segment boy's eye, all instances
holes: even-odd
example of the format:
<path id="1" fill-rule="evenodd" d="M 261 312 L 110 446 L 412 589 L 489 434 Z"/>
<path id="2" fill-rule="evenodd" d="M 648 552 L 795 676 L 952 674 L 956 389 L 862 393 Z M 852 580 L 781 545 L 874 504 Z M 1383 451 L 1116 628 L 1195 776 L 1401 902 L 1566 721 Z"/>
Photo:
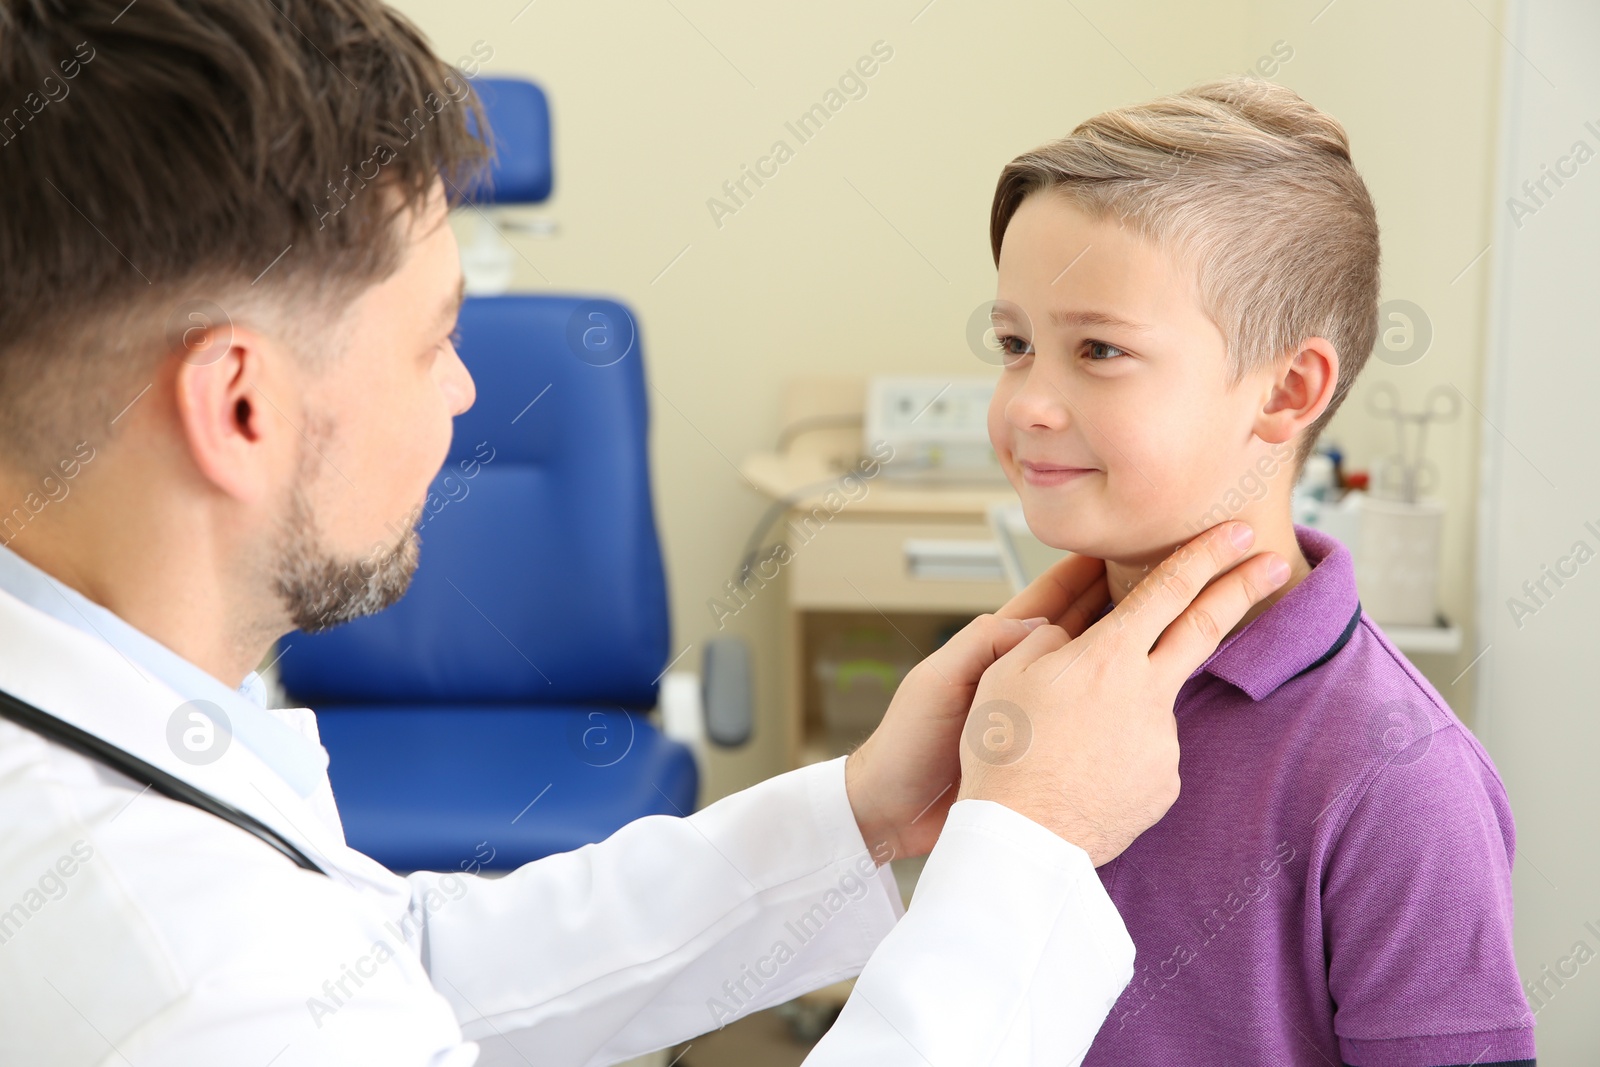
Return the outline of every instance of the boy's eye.
<path id="1" fill-rule="evenodd" d="M 995 340 L 1002 354 L 1006 359 L 1007 366 L 1024 357 L 1033 354 L 1031 344 L 1027 339 L 1013 335 L 996 333 Z"/>
<path id="2" fill-rule="evenodd" d="M 1086 342 L 1088 357 L 1091 361 L 1107 361 L 1121 355 L 1127 355 L 1125 351 L 1113 345 L 1107 343 L 1095 341 Z"/>

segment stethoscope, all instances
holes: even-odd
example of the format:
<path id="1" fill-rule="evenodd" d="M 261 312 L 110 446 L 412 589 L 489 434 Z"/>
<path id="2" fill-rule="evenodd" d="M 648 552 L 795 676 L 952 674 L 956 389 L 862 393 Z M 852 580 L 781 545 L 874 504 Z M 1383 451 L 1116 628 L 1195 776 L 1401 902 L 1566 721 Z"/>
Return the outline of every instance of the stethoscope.
<path id="1" fill-rule="evenodd" d="M 0 690 L 0 716 L 78 753 L 113 769 L 163 795 L 212 814 L 260 838 L 306 870 L 327 875 L 327 871 L 311 861 L 301 850 L 266 824 L 101 738 Z"/>

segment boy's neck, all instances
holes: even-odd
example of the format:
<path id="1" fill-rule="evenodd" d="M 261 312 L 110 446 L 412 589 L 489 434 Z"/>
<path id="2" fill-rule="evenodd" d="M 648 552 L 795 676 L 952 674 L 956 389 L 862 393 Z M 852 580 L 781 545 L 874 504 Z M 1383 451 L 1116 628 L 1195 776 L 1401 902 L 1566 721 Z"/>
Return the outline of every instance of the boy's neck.
<path id="1" fill-rule="evenodd" d="M 1232 517 L 1248 522 L 1255 532 L 1255 541 L 1250 550 L 1250 555 L 1265 552 L 1273 552 L 1290 564 L 1290 576 L 1284 584 L 1250 608 L 1228 635 L 1237 633 L 1291 590 L 1311 572 L 1311 566 L 1302 553 L 1295 535 L 1293 524 L 1287 515 L 1242 513 Z M 1164 555 L 1152 560 L 1106 560 L 1106 568 L 1112 603 L 1119 604 L 1144 577 L 1164 559 Z"/>

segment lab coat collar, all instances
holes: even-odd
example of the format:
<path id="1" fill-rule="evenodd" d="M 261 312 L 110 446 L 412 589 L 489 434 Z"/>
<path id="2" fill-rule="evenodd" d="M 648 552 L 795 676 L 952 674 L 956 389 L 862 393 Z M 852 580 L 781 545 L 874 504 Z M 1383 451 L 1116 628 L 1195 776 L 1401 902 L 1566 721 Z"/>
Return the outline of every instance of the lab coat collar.
<path id="1" fill-rule="evenodd" d="M 253 672 L 236 691 L 111 611 L 47 573 L 5 545 L 0 545 L 0 589 L 13 595 L 31 607 L 92 635 L 118 651 L 136 673 L 158 679 L 190 701 L 207 701 L 220 707 L 230 720 L 233 740 L 249 747 L 293 785 L 300 796 L 309 797 L 326 777 L 327 755 L 313 736 L 293 724 L 294 716 L 266 708 L 265 684 Z"/>
<path id="2" fill-rule="evenodd" d="M 0 688 L 52 715 L 93 734 L 259 820 L 296 845 L 326 871 L 358 888 L 358 881 L 387 894 L 395 892 L 395 877 L 378 863 L 348 848 L 335 828 L 328 825 L 281 775 L 243 744 L 231 740 L 214 762 L 198 765 L 179 757 L 169 741 L 169 725 L 186 700 L 169 686 L 142 673 L 114 647 L 0 590 Z"/>

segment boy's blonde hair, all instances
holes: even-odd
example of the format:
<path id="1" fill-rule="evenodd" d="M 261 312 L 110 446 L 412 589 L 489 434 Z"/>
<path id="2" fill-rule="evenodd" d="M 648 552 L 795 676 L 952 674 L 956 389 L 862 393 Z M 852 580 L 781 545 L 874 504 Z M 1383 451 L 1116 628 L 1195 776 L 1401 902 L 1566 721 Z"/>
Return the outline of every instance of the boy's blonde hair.
<path id="1" fill-rule="evenodd" d="M 1237 76 L 1095 116 L 1078 125 L 1069 136 L 1021 155 L 1003 168 L 991 211 L 991 242 L 997 265 L 1006 228 L 1020 203 L 1036 190 L 1053 189 L 1096 220 L 1114 217 L 1166 250 L 1195 272 L 1198 300 L 1226 340 L 1231 384 L 1293 351 L 1302 339 L 1319 335 L 1334 344 L 1339 356 L 1339 377 L 1331 403 L 1305 433 L 1295 452 L 1298 469 L 1367 361 L 1378 332 L 1379 235 L 1374 205 L 1352 160 L 1344 127 L 1289 89 L 1264 80 Z"/>

